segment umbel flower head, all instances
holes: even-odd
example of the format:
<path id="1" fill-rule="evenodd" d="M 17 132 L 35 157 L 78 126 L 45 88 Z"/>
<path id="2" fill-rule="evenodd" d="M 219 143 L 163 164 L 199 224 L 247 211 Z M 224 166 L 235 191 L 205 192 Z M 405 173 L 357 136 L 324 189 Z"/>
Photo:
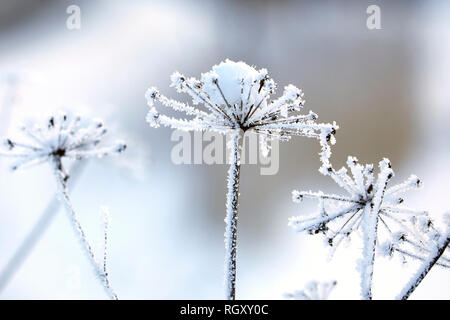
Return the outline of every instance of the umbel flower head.
<path id="1" fill-rule="evenodd" d="M 371 211 L 376 214 L 388 233 L 394 239 L 398 238 L 397 229 L 394 224 L 404 228 L 403 239 L 410 229 L 405 224 L 419 220 L 426 224 L 431 224 L 426 212 L 413 210 L 401 205 L 404 201 L 400 194 L 411 189 L 421 187 L 421 181 L 415 175 L 411 175 L 406 181 L 393 187 L 387 188 L 388 183 L 394 174 L 389 160 L 385 158 L 379 162 L 380 173 L 375 181 L 373 164 L 369 164 L 364 166 L 358 163 L 356 157 L 349 157 L 347 163 L 351 171 L 352 177 L 348 174 L 348 170 L 344 167 L 337 171 L 330 169 L 329 176 L 341 187 L 347 191 L 348 196 L 344 196 L 332 194 L 326 194 L 322 192 L 300 191 L 294 190 L 292 194 L 294 202 L 300 203 L 305 197 L 319 200 L 319 211 L 311 216 L 301 216 L 290 218 L 289 225 L 299 232 L 307 231 L 311 234 L 323 233 L 326 237 L 327 243 L 331 246 L 337 246 L 345 237 L 349 237 L 358 228 L 364 228 L 364 219 Z"/>
<path id="2" fill-rule="evenodd" d="M 315 281 L 311 281 L 306 285 L 305 289 L 296 291 L 292 293 L 285 294 L 285 298 L 293 300 L 327 300 L 331 292 L 335 287 L 337 285 L 337 281 L 323 282 L 322 283 Z"/>
<path id="3" fill-rule="evenodd" d="M 25 135 L 28 141 L 23 142 L 10 138 L 6 139 L 4 143 L 7 150 L 0 155 L 17 159 L 12 166 L 13 171 L 23 166 L 28 166 L 38 164 L 46 161 L 59 162 L 64 158 L 76 159 L 77 160 L 90 157 L 102 157 L 114 153 L 120 153 L 126 149 L 126 145 L 122 142 L 118 140 L 115 144 L 108 146 L 102 146 L 101 142 L 107 131 L 102 121 L 98 119 L 86 119 L 82 120 L 80 116 L 71 116 L 60 111 L 58 114 L 50 117 L 42 124 L 37 124 L 31 127 L 23 125 L 20 129 Z"/>
<path id="4" fill-rule="evenodd" d="M 289 225 L 299 232 L 306 231 L 312 234 L 323 233 L 326 237 L 326 242 L 335 249 L 345 238 L 349 238 L 357 229 L 362 232 L 364 244 L 363 251 L 363 257 L 360 261 L 358 267 L 362 277 L 362 292 L 364 298 L 371 299 L 371 283 L 376 247 L 383 236 L 394 244 L 391 248 L 398 251 L 401 244 L 408 245 L 413 248 L 426 248 L 427 244 L 423 236 L 419 233 L 414 231 L 414 225 L 419 221 L 431 228 L 432 224 L 426 212 L 414 210 L 403 206 L 404 199 L 399 195 L 411 189 L 421 187 L 421 182 L 414 174 L 403 183 L 387 188 L 388 183 L 394 174 L 389 160 L 385 158 L 379 162 L 380 171 L 376 180 L 373 171 L 373 165 L 360 165 L 355 157 L 349 157 L 347 163 L 353 177 L 349 175 L 345 167 L 336 171 L 330 166 L 327 173 L 338 185 L 347 191 L 348 196 L 343 196 L 318 192 L 310 192 L 293 191 L 293 202 L 300 202 L 305 198 L 313 198 L 319 200 L 319 209 L 317 213 L 310 216 L 302 216 L 290 218 Z M 405 249 L 401 249 L 404 254 L 409 253 Z M 424 232 L 432 229 L 423 229 Z M 420 259 L 420 255 L 415 257 Z"/>
<path id="5" fill-rule="evenodd" d="M 328 143 L 334 143 L 334 134 L 339 127 L 334 123 L 330 124 L 316 123 L 317 115 L 311 112 L 305 115 L 299 114 L 305 102 L 301 90 L 292 85 L 286 86 L 281 96 L 275 100 L 271 100 L 271 96 L 275 93 L 276 83 L 270 78 L 266 69 L 257 70 L 243 62 L 235 62 L 227 59 L 226 61 L 214 66 L 211 71 L 202 74 L 200 80 L 189 78 L 177 72 L 171 76 L 172 85 L 179 93 L 186 93 L 192 97 L 193 105 L 203 104 L 204 110 L 165 97 L 154 87 L 147 90 L 146 96 L 150 109 L 147 116 L 147 120 L 152 127 L 166 126 L 174 129 L 187 130 L 211 130 L 226 134 L 236 132 L 236 130 L 253 131 L 259 134 L 262 139 L 263 151 L 267 149 L 267 141 L 276 138 L 283 140 L 289 140 L 293 134 L 320 139 L 322 148 L 322 161 L 327 163 L 330 153 Z M 162 105 L 184 113 L 192 118 L 188 120 L 170 117 L 156 110 L 154 101 L 159 101 Z"/>

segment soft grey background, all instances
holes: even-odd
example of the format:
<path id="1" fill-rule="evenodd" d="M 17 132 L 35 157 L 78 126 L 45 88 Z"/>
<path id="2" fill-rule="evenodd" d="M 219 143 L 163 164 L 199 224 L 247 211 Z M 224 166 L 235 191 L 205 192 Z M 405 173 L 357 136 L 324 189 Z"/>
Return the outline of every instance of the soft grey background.
<path id="1" fill-rule="evenodd" d="M 226 165 L 174 166 L 170 159 L 170 129 L 150 129 L 145 121 L 146 107 L 144 92 L 150 86 L 156 85 L 168 96 L 185 99 L 168 86 L 170 74 L 176 70 L 190 76 L 198 76 L 226 58 L 245 61 L 260 68 L 265 67 L 280 87 L 292 83 L 303 89 L 306 95 L 306 109 L 315 111 L 323 122 L 336 121 L 340 126 L 332 160 L 336 167 L 343 165 L 348 154 L 356 156 L 363 162 L 377 163 L 383 157 L 390 157 L 396 172 L 395 182 L 400 182 L 414 172 L 425 181 L 425 190 L 410 192 L 406 204 L 428 209 L 438 219 L 449 206 L 447 201 L 450 184 L 449 156 L 450 94 L 448 88 L 450 77 L 450 4 L 446 1 L 130 1 L 59 1 L 1 0 L 0 8 L 0 135 L 14 134 L 15 123 L 31 118 L 38 118 L 62 107 L 104 118 L 110 129 L 110 136 L 127 140 L 130 149 L 120 158 L 90 161 L 73 190 L 73 200 L 91 241 L 101 240 L 99 206 L 109 205 L 112 213 L 110 236 L 110 278 L 121 299 L 223 299 L 222 277 Z M 315 208 L 310 201 L 301 206 L 291 203 L 290 192 L 295 188 L 340 192 L 333 182 L 319 173 L 318 143 L 303 137 L 280 145 L 280 170 L 276 176 L 260 176 L 258 166 L 244 166 L 241 181 L 237 297 L 241 299 L 280 299 L 283 293 L 303 288 L 308 281 L 338 279 L 338 286 L 330 298 L 359 299 L 359 279 L 354 260 L 361 246 L 340 249 L 332 261 L 326 261 L 327 248 L 323 246 L 321 238 L 295 234 L 286 224 L 289 217 Z M 77 243 L 64 212 L 60 213 L 27 260 L 0 295 L 1 299 L 100 299 L 105 297 Z M 55 187 L 47 165 L 15 173 L 7 172 L 7 161 L 0 158 L 0 268 L 5 265 L 53 195 Z M 375 293 L 377 298 L 393 298 L 417 267 L 414 263 L 404 267 L 398 260 L 389 261 L 381 258 L 376 266 Z M 425 299 L 449 299 L 449 272 L 435 268 L 412 297 Z M 82 28 L 78 31 L 66 30 L 66 7 L 71 4 L 80 5 L 82 12 Z M 370 3 L 381 6 L 382 30 L 367 30 L 366 9 Z"/>

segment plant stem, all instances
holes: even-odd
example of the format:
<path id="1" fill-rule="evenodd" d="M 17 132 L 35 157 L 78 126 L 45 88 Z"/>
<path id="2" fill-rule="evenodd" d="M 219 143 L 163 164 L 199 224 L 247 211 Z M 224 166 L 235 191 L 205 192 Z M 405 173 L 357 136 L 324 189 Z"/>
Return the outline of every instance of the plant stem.
<path id="1" fill-rule="evenodd" d="M 20 268 L 39 241 L 45 233 L 56 215 L 60 206 L 60 202 L 56 196 L 49 202 L 49 203 L 29 233 L 20 245 L 11 258 L 4 269 L 0 272 L 0 292 L 2 292 Z M 81 172 L 85 166 L 86 161 L 78 161 L 72 167 L 70 172 L 72 173 L 70 181 L 70 185 L 73 187 L 81 174 Z"/>
<path id="2" fill-rule="evenodd" d="M 429 257 L 428 257 L 420 268 L 405 287 L 397 297 L 396 300 L 407 300 L 411 294 L 412 294 L 432 268 L 438 261 L 448 247 L 450 242 L 450 233 L 448 229 L 446 236 L 443 236 L 439 244 L 437 244 L 435 251 L 431 253 Z"/>
<path id="3" fill-rule="evenodd" d="M 64 179 L 64 173 L 60 159 L 55 159 L 55 165 L 54 172 L 57 182 L 60 195 L 65 206 L 67 212 L 69 216 L 70 221 L 75 232 L 81 242 L 83 250 L 84 250 L 97 276 L 109 297 L 114 300 L 119 300 L 117 295 L 109 283 L 108 274 L 104 272 L 104 270 L 97 261 L 95 254 L 92 248 L 78 219 L 77 214 L 74 209 L 70 200 L 67 190 L 66 182 Z"/>
<path id="4" fill-rule="evenodd" d="M 241 133 L 237 133 L 233 134 L 231 143 L 230 166 L 228 172 L 228 188 L 226 208 L 227 209 L 225 221 L 226 222 L 225 239 L 225 247 L 226 251 L 225 264 L 225 280 L 226 298 L 229 300 L 235 300 L 236 292 L 236 263 L 237 241 L 238 206 L 240 169 L 240 164 L 241 150 L 242 146 L 240 141 Z"/>
<path id="5" fill-rule="evenodd" d="M 378 220 L 378 212 L 374 212 L 371 208 L 371 203 L 369 202 L 364 209 L 363 235 L 364 239 L 363 252 L 363 259 L 361 267 L 361 292 L 363 300 L 372 300 L 372 283 L 374 263 L 375 259 L 376 239 Z"/>

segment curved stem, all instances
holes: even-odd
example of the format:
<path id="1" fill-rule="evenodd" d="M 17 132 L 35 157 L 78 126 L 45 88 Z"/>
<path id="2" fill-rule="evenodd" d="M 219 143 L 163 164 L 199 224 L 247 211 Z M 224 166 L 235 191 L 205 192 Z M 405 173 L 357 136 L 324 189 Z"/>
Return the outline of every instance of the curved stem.
<path id="1" fill-rule="evenodd" d="M 83 250 L 84 250 L 97 276 L 105 290 L 111 299 L 118 300 L 118 296 L 117 295 L 111 286 L 109 282 L 108 275 L 100 265 L 97 261 L 95 254 L 92 248 L 78 219 L 77 214 L 74 209 L 72 205 L 71 201 L 67 192 L 66 182 L 64 178 L 65 174 L 62 168 L 61 159 L 55 159 L 55 166 L 54 171 L 55 177 L 57 181 L 59 191 L 67 212 L 73 228 L 76 234 L 79 238 L 81 242 Z"/>
<path id="2" fill-rule="evenodd" d="M 57 213 L 60 206 L 60 202 L 56 196 L 49 203 L 30 232 L 23 241 L 8 262 L 5 268 L 0 273 L 0 292 L 2 292 L 20 268 L 49 227 Z M 79 161 L 71 167 L 71 177 L 70 181 L 71 187 L 75 184 L 86 162 Z"/>
<path id="3" fill-rule="evenodd" d="M 226 208 L 227 208 L 226 216 L 225 220 L 226 224 L 225 237 L 225 247 L 226 251 L 225 264 L 225 280 L 226 298 L 229 300 L 235 300 L 236 288 L 236 263 L 237 241 L 238 204 L 239 190 L 240 164 L 241 149 L 242 147 L 240 140 L 241 136 L 240 132 L 233 134 L 231 143 L 230 166 L 228 172 L 228 188 Z"/>

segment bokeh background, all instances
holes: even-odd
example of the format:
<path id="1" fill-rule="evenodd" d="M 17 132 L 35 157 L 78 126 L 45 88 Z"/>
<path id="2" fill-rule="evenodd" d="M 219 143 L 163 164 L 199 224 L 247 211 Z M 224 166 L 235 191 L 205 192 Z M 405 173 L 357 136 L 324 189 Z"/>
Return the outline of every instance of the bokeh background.
<path id="1" fill-rule="evenodd" d="M 127 140 L 129 148 L 121 157 L 88 161 L 72 188 L 73 201 L 90 240 L 100 244 L 102 233 L 99 207 L 107 204 L 111 209 L 109 264 L 110 280 L 122 299 L 223 299 L 223 240 L 227 165 L 173 165 L 170 158 L 172 146 L 169 129 L 150 129 L 145 121 L 147 108 L 143 93 L 150 86 L 158 86 L 167 96 L 182 99 L 169 85 L 169 75 L 176 70 L 190 76 L 198 76 L 226 58 L 245 61 L 260 68 L 265 67 L 281 87 L 291 83 L 303 89 L 306 95 L 306 109 L 315 111 L 323 122 L 336 121 L 340 126 L 332 159 L 336 167 L 344 166 L 347 155 L 357 156 L 363 162 L 376 163 L 383 157 L 390 157 L 396 173 L 395 182 L 401 182 L 414 172 L 424 180 L 424 190 L 409 192 L 406 204 L 428 209 L 437 220 L 449 209 L 450 173 L 449 165 L 450 147 L 450 3 L 446 1 L 237 1 L 130 1 L 2 0 L 0 4 L 0 135 L 13 135 L 18 122 L 40 118 L 59 109 L 78 111 L 104 119 L 110 129 L 110 137 Z M 319 173 L 318 142 L 303 138 L 280 144 L 280 170 L 276 176 L 260 176 L 258 166 L 243 166 L 240 204 L 237 295 L 239 299 L 283 299 L 283 293 L 301 289 L 311 280 L 324 281 L 337 279 L 338 285 L 330 297 L 336 299 L 359 299 L 359 279 L 354 260 L 360 252 L 361 247 L 340 248 L 332 261 L 327 260 L 327 250 L 321 238 L 295 234 L 287 225 L 289 217 L 314 210 L 315 203 L 307 202 L 300 206 L 292 203 L 290 193 L 295 188 L 341 192 L 333 182 Z M 65 213 L 60 211 L 31 254 L 0 293 L 0 299 L 101 299 L 105 297 L 77 243 Z M 12 173 L 8 169 L 8 159 L 0 159 L 0 270 L 4 267 L 53 197 L 55 186 L 47 165 Z M 375 269 L 375 297 L 389 299 L 395 296 L 419 265 L 380 258 Z M 436 267 L 411 297 L 418 299 L 450 299 L 450 273 Z M 66 9 L 71 3 L 81 7 L 81 30 L 68 30 Z M 381 7 L 381 30 L 368 30 L 366 9 L 371 3 Z"/>

